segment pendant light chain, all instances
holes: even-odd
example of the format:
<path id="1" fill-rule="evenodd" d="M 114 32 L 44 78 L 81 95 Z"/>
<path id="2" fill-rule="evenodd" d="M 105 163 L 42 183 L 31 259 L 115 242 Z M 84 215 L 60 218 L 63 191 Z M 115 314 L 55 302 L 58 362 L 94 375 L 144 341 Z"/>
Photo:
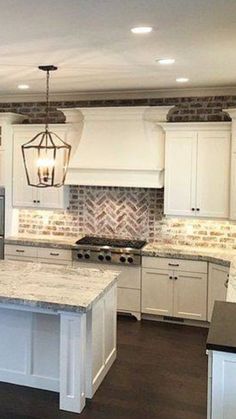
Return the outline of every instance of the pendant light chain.
<path id="1" fill-rule="evenodd" d="M 51 71 L 47 70 L 46 83 L 46 114 L 45 129 L 46 133 L 48 131 L 49 117 L 49 82 L 50 72 Z"/>

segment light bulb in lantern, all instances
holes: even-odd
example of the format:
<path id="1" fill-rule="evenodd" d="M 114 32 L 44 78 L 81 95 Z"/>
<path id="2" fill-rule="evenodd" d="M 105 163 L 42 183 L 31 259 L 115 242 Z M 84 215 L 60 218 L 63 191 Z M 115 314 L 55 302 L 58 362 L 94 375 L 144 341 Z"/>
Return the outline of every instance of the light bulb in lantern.
<path id="1" fill-rule="evenodd" d="M 38 170 L 38 174 L 39 180 L 45 182 L 47 182 L 52 179 L 51 178 L 50 173 L 52 176 L 52 171 L 55 166 L 55 161 L 53 158 L 49 158 L 46 157 L 42 158 L 38 158 L 36 163 Z"/>

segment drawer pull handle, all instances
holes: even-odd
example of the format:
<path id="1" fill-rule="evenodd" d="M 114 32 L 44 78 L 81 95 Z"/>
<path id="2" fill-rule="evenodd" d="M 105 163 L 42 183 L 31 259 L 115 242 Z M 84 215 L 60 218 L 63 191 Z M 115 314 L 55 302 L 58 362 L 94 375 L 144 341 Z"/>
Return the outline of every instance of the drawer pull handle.
<path id="1" fill-rule="evenodd" d="M 59 253 L 56 253 L 50 252 L 50 255 L 53 256 L 59 256 Z"/>
<path id="2" fill-rule="evenodd" d="M 228 277 L 224 284 L 225 288 L 228 288 L 229 280 L 229 279 Z"/>
<path id="3" fill-rule="evenodd" d="M 179 264 L 169 263 L 168 264 L 169 266 L 178 267 L 179 267 Z"/>
<path id="4" fill-rule="evenodd" d="M 26 251 L 21 249 L 16 249 L 16 252 L 20 253 L 24 253 Z"/>

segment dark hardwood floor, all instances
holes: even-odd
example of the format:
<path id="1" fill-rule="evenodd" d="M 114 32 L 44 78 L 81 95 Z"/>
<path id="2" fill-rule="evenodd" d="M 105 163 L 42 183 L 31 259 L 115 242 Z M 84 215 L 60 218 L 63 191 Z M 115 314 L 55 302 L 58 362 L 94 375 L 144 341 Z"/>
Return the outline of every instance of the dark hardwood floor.
<path id="1" fill-rule="evenodd" d="M 207 365 L 207 357 L 205 353 L 205 345 L 207 333 L 207 329 L 147 321 L 137 322 L 130 318 L 120 317 L 118 323 L 118 358 L 101 386 L 95 395 L 93 400 L 89 402 L 81 415 L 63 412 L 58 410 L 58 395 L 55 393 L 0 383 L 0 419 L 132 419 L 206 419 Z"/>

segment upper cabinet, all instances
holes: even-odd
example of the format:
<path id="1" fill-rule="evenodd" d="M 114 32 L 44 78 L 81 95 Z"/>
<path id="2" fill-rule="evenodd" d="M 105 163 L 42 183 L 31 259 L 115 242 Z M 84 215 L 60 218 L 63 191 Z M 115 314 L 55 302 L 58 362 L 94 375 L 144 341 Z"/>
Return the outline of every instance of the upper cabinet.
<path id="1" fill-rule="evenodd" d="M 11 146 L 12 130 L 12 124 L 21 122 L 28 117 L 27 116 L 9 112 L 4 113 L 0 113 L 0 186 L 6 186 L 6 181 L 8 173 L 8 168 L 7 164 L 9 164 L 9 149 L 11 154 L 11 149 L 10 144 Z"/>
<path id="2" fill-rule="evenodd" d="M 165 180 L 164 211 L 166 215 L 195 216 L 218 218 L 228 218 L 229 214 L 229 191 L 230 169 L 230 123 L 171 123 L 162 125 L 166 131 Z"/>
<path id="3" fill-rule="evenodd" d="M 30 186 L 28 186 L 23 161 L 21 146 L 32 138 L 43 129 L 42 125 L 19 125 L 14 126 L 13 147 L 13 170 L 12 201 L 14 207 L 24 207 L 56 209 L 63 209 L 67 205 L 68 191 L 68 186 L 57 188 L 37 188 Z M 64 124 L 58 124 L 51 127 L 52 131 L 56 132 L 61 139 L 67 141 L 67 135 L 68 127 Z M 32 166 L 31 170 L 35 172 L 35 176 L 37 176 L 36 168 Z M 32 165 L 35 163 L 32 160 Z"/>
<path id="4" fill-rule="evenodd" d="M 232 220 L 236 220 L 236 109 L 226 109 L 223 111 L 227 112 L 230 116 L 232 120 L 231 125 L 232 138 L 231 157 L 231 168 L 230 189 L 230 219 Z"/>

